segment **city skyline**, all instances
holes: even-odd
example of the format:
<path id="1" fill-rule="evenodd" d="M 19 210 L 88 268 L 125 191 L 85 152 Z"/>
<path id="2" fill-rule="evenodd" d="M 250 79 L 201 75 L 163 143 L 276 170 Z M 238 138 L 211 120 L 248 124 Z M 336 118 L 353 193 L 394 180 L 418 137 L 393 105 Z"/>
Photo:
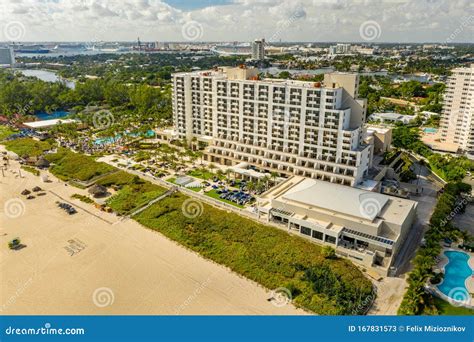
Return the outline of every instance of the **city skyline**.
<path id="1" fill-rule="evenodd" d="M 299 1 L 277 0 L 213 0 L 194 2 L 178 0 L 75 0 L 69 1 L 5 0 L 0 5 L 0 18 L 1 22 L 0 41 L 12 42 L 81 41 L 134 41 L 139 37 L 144 41 L 207 42 L 232 41 L 252 41 L 257 38 L 266 38 L 268 42 L 356 42 L 379 43 L 418 43 L 429 42 L 472 43 L 474 16 L 474 4 L 466 0 L 451 1 L 445 0 L 315 0 Z"/>

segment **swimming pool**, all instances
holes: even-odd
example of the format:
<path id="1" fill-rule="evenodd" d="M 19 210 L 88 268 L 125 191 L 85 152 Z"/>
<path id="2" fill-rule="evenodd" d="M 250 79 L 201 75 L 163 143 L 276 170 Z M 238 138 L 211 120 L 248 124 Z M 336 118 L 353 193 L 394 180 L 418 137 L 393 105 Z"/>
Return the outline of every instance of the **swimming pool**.
<path id="1" fill-rule="evenodd" d="M 94 144 L 99 145 L 107 145 L 112 144 L 118 141 L 122 136 L 122 134 L 118 134 L 114 137 L 99 138 L 94 141 Z M 144 134 L 143 135 L 148 138 L 152 137 L 156 134 L 153 130 L 149 130 Z M 136 137 L 140 135 L 141 134 L 136 133 L 132 133 L 128 132 L 130 133 L 124 133 L 129 136 Z"/>
<path id="2" fill-rule="evenodd" d="M 424 133 L 437 133 L 438 130 L 436 128 L 426 127 L 424 128 L 423 129 Z"/>
<path id="3" fill-rule="evenodd" d="M 441 292 L 448 297 L 458 302 L 468 302 L 470 297 L 469 293 L 466 287 L 465 282 L 467 278 L 472 276 L 473 272 L 468 263 L 470 256 L 464 252 L 454 251 L 446 251 L 445 254 L 449 261 L 445 268 L 445 273 L 443 282 L 437 287 Z"/>
<path id="4" fill-rule="evenodd" d="M 39 120 L 44 120 L 59 119 L 67 117 L 71 113 L 64 111 L 62 111 L 58 110 L 51 113 L 43 112 L 38 112 L 34 114 Z"/>

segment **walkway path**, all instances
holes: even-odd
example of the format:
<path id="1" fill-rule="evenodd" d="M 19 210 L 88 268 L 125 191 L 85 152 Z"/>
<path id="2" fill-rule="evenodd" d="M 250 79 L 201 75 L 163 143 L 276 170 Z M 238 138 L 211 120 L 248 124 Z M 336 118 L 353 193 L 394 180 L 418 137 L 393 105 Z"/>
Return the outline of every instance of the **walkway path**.
<path id="1" fill-rule="evenodd" d="M 127 216 L 129 218 L 134 216 L 142 212 L 147 209 L 154 204 L 163 199 L 178 191 L 178 187 L 173 187 L 163 194 L 152 200 L 149 203 L 142 207 L 136 210 Z"/>

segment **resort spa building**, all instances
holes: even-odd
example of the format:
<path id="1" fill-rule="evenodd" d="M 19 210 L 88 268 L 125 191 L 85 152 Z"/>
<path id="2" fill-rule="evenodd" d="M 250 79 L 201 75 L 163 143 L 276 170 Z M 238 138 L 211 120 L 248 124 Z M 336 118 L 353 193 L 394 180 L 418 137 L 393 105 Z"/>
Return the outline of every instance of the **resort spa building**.
<path id="1" fill-rule="evenodd" d="M 333 247 L 339 255 L 347 257 L 353 261 L 375 270 L 382 275 L 387 275 L 403 243 L 407 237 L 416 215 L 417 202 L 354 188 L 297 176 L 293 176 L 272 189 L 259 198 L 257 206 L 260 218 L 266 219 L 313 242 Z"/>
<path id="2" fill-rule="evenodd" d="M 358 98 L 358 74 L 334 73 L 325 75 L 323 84 L 311 82 L 275 79 L 259 79 L 258 69 L 239 67 L 173 74 L 173 115 L 176 136 L 180 139 L 185 139 L 189 142 L 196 141 L 207 146 L 205 150 L 205 160 L 231 166 L 246 164 L 267 171 L 275 171 L 284 176 L 297 175 L 345 185 L 354 186 L 362 182 L 371 165 L 372 155 L 372 146 L 363 144 L 366 109 L 366 100 Z"/>
<path id="3" fill-rule="evenodd" d="M 474 154 L 474 63 L 467 68 L 459 68 L 452 70 L 452 75 L 448 78 L 446 90 L 444 98 L 444 105 L 442 115 L 440 122 L 441 142 L 447 146 L 454 145 L 459 149 L 470 154 Z"/>

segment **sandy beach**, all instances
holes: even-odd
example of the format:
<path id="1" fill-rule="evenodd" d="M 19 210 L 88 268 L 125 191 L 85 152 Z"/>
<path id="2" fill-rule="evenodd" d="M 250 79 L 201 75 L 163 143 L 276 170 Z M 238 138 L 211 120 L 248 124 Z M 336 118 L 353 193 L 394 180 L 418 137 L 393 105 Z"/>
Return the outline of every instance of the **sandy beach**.
<path id="1" fill-rule="evenodd" d="M 167 239 L 160 234 L 144 228 L 132 220 L 121 220 L 115 215 L 102 212 L 91 205 L 70 198 L 73 193 L 87 195 L 86 191 L 69 186 L 50 176 L 51 183 L 42 183 L 40 178 L 22 170 L 22 178 L 18 176 L 19 166 L 17 162 L 10 162 L 10 170 L 5 172 L 5 176 L 0 175 L 0 273 L 1 277 L 0 300 L 0 314 L 29 315 L 119 314 L 136 315 L 143 314 L 196 315 L 276 315 L 280 314 L 291 315 L 306 313 L 289 304 L 278 307 L 267 300 L 271 296 L 271 292 L 221 266 L 207 260 Z M 29 200 L 19 193 L 24 189 L 31 190 L 35 185 L 45 189 L 46 195 Z M 79 213 L 70 216 L 55 204 L 62 198 L 73 203 Z M 18 250 L 10 250 L 7 243 L 18 236 L 26 247 Z"/>

